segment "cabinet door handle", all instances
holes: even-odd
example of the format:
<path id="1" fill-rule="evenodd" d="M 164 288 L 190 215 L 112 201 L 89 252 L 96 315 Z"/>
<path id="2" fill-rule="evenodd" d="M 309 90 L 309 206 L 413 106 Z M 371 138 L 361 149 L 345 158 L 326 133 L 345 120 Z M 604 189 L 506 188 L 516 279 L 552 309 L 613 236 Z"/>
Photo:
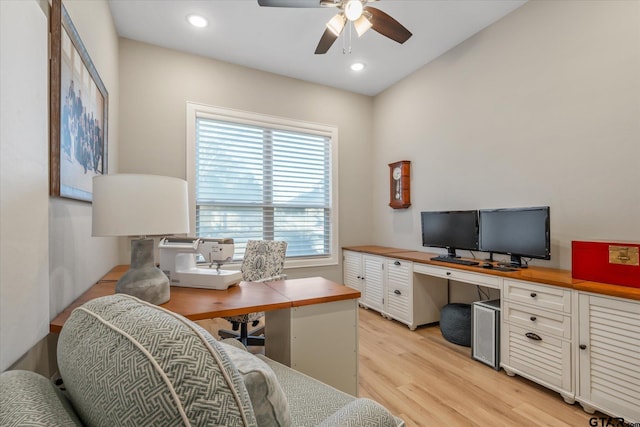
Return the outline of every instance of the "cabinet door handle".
<path id="1" fill-rule="evenodd" d="M 358 275 L 357 278 L 357 279 L 361 279 L 362 277 Z"/>
<path id="2" fill-rule="evenodd" d="M 533 323 L 534 322 L 538 319 L 534 316 L 531 316 L 530 319 Z"/>
<path id="3" fill-rule="evenodd" d="M 401 291 L 396 289 L 395 291 L 394 289 L 394 293 L 397 295 L 401 295 Z"/>
<path id="4" fill-rule="evenodd" d="M 542 341 L 542 338 L 538 335 L 534 333 L 530 332 L 527 332 L 525 335 L 527 338 L 538 341 Z"/>
<path id="5" fill-rule="evenodd" d="M 395 266 L 399 266 L 402 264 L 400 262 L 396 260 L 394 263 Z"/>
<path id="6" fill-rule="evenodd" d="M 533 292 L 529 294 L 531 295 L 530 296 L 533 298 L 534 298 L 538 295 L 534 292 Z"/>
<path id="7" fill-rule="evenodd" d="M 588 347 L 584 344 L 580 344 L 582 345 L 579 345 L 579 348 L 582 350 L 584 350 Z"/>

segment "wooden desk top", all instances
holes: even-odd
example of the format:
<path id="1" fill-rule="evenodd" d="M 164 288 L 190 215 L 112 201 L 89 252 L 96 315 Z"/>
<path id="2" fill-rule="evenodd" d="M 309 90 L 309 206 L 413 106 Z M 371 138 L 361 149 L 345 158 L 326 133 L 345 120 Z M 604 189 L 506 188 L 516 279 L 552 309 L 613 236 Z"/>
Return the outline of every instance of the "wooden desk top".
<path id="1" fill-rule="evenodd" d="M 291 301 L 293 307 L 298 307 L 308 305 L 358 298 L 362 295 L 359 291 L 333 282 L 324 278 L 317 277 L 299 279 L 269 282 L 265 284 Z"/>
<path id="2" fill-rule="evenodd" d="M 216 290 L 171 286 L 170 300 L 160 306 L 192 320 L 198 320 L 237 315 L 260 311 L 267 311 L 325 302 L 359 298 L 361 292 L 319 277 L 301 279 L 295 279 L 269 283 L 242 282 L 225 290 Z M 73 310 L 88 301 L 100 297 L 114 294 L 117 280 L 129 267 L 125 265 L 115 267 L 50 322 L 50 332 L 58 334 Z"/>
<path id="3" fill-rule="evenodd" d="M 431 265 L 452 268 L 517 280 L 521 280 L 556 286 L 630 299 L 640 300 L 640 288 L 629 287 L 602 283 L 590 282 L 573 278 L 570 271 L 566 270 L 533 266 L 513 272 L 503 272 L 491 269 L 485 269 L 480 266 L 483 262 L 476 266 L 469 266 L 436 261 L 430 259 L 438 255 L 434 253 L 396 249 L 396 252 L 390 251 L 391 248 L 368 245 L 364 246 L 343 247 L 344 250 L 367 253 Z"/>

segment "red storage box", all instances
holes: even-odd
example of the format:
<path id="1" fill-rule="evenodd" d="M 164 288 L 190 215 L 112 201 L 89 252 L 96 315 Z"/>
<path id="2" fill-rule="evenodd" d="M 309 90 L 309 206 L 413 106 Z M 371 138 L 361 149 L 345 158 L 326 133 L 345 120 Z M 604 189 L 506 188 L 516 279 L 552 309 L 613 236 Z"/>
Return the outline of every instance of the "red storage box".
<path id="1" fill-rule="evenodd" d="M 572 241 L 572 277 L 577 279 L 614 284 L 633 287 L 640 287 L 640 264 L 639 259 L 640 243 L 593 242 L 583 241 Z"/>

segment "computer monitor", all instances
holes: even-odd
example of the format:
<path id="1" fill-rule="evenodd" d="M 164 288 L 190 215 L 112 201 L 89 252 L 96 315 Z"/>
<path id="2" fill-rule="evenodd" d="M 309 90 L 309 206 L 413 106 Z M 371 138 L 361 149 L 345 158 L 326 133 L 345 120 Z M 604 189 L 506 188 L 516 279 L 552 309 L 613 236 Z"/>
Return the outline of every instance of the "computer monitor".
<path id="1" fill-rule="evenodd" d="M 457 257 L 456 249 L 467 250 L 478 250 L 478 210 L 465 210 L 463 211 L 431 211 L 421 212 L 422 245 L 425 247 L 432 247 L 447 248 L 449 257 Z"/>
<path id="2" fill-rule="evenodd" d="M 517 267 L 527 267 L 522 262 L 522 258 L 550 259 L 550 207 L 540 207 L 515 208 L 501 209 L 479 209 L 479 245 L 481 251 L 505 254 L 511 255 L 511 265 Z"/>

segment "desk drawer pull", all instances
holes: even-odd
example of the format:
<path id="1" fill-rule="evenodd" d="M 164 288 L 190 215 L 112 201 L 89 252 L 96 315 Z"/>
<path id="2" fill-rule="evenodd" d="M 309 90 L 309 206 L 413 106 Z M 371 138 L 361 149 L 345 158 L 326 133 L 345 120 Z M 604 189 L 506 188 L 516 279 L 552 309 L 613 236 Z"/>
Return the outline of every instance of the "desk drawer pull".
<path id="1" fill-rule="evenodd" d="M 400 262 L 396 260 L 394 263 L 395 266 L 399 266 L 402 264 Z"/>
<path id="2" fill-rule="evenodd" d="M 525 333 L 525 336 L 530 339 L 538 341 L 542 341 L 542 338 L 538 335 L 534 333 L 530 332 L 526 332 L 528 333 Z"/>
<path id="3" fill-rule="evenodd" d="M 535 292 L 531 292 L 533 293 L 530 293 L 530 295 L 532 298 L 536 298 L 537 294 Z"/>
<path id="4" fill-rule="evenodd" d="M 395 291 L 394 289 L 394 293 L 397 295 L 401 295 L 401 291 L 396 289 Z"/>
<path id="5" fill-rule="evenodd" d="M 453 273 L 447 271 L 446 274 L 448 276 L 449 276 Z"/>
<path id="6" fill-rule="evenodd" d="M 538 319 L 534 316 L 531 316 L 530 319 L 533 323 L 534 322 Z"/>

